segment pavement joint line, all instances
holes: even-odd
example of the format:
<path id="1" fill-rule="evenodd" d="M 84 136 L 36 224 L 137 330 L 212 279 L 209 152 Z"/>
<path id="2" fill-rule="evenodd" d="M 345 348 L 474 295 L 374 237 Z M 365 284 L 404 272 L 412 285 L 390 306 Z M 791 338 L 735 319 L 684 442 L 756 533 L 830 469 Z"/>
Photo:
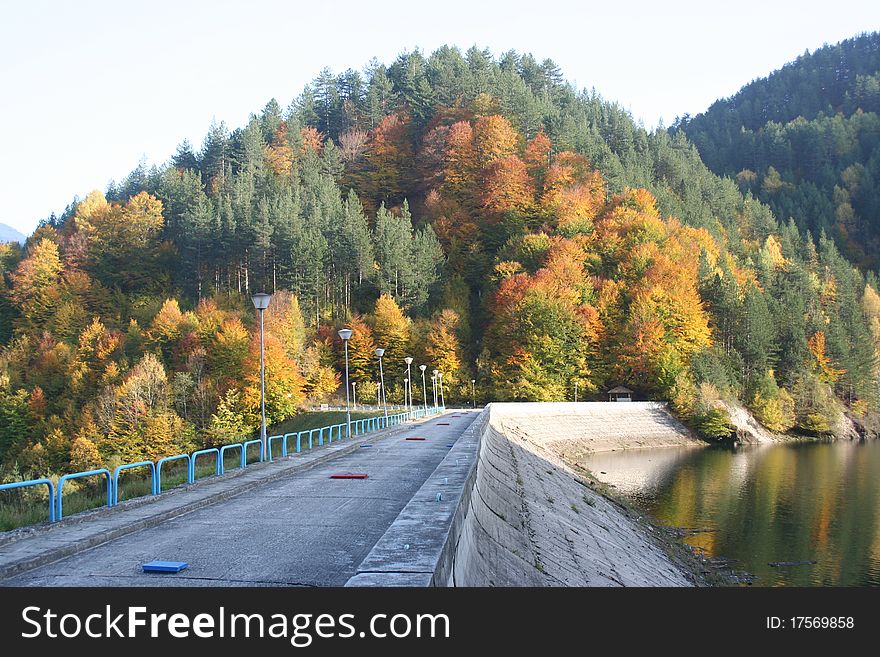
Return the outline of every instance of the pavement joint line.
<path id="1" fill-rule="evenodd" d="M 59 522 L 40 526 L 25 534 L 12 536 L 0 543 L 0 553 L 4 547 L 44 538 L 37 553 L 8 561 L 0 554 L 0 587 L 5 579 L 63 559 L 139 531 L 147 529 L 237 496 L 286 477 L 308 471 L 335 458 L 355 452 L 365 440 L 383 441 L 434 420 L 438 415 L 366 435 L 356 436 L 342 446 L 328 446 L 307 460 L 299 460 L 294 456 L 280 457 L 272 461 L 254 463 L 243 469 L 238 469 L 219 477 L 204 478 L 192 484 L 176 488 L 157 496 L 143 496 L 109 509 L 105 507 L 66 518 Z M 193 501 L 75 540 L 60 533 L 64 529 L 87 529 L 89 522 L 106 519 L 120 519 L 126 511 L 133 511 L 156 503 L 169 502 L 173 497 L 187 494 L 202 495 Z M 219 487 L 233 482 L 229 488 L 212 493 L 207 489 Z M 236 487 L 234 482 L 240 478 L 247 478 Z M 55 544 L 47 546 L 46 541 Z"/>

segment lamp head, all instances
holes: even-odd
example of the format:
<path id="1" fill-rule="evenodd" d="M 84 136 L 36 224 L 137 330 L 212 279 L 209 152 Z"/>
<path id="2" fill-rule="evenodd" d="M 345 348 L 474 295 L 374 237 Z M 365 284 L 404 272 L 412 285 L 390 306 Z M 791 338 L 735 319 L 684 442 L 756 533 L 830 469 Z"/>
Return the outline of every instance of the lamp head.
<path id="1" fill-rule="evenodd" d="M 421 365 L 420 364 L 419 369 L 424 373 L 427 368 L 427 366 L 425 365 Z"/>
<path id="2" fill-rule="evenodd" d="M 256 309 L 260 310 L 264 310 L 268 307 L 271 297 L 272 296 L 266 293 L 261 292 L 252 295 L 252 301 Z"/>
<path id="3" fill-rule="evenodd" d="M 382 348 L 377 348 L 375 351 L 376 355 L 380 358 L 384 355 L 385 350 Z"/>
<path id="4" fill-rule="evenodd" d="M 413 358 L 411 357 L 406 357 L 404 360 L 405 363 L 409 366 L 413 362 Z"/>
<path id="5" fill-rule="evenodd" d="M 439 374 L 439 370 L 435 369 L 432 372 L 435 377 Z"/>
<path id="6" fill-rule="evenodd" d="M 352 337 L 353 331 L 347 328 L 343 328 L 338 331 L 338 335 L 343 341 L 347 341 Z"/>

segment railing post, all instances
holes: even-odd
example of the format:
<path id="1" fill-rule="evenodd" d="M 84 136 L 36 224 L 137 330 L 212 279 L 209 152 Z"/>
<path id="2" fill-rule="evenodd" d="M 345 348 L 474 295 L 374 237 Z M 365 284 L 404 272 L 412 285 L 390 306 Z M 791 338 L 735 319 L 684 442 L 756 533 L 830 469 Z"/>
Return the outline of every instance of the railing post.
<path id="1" fill-rule="evenodd" d="M 63 485 L 65 481 L 95 475 L 105 475 L 107 486 L 107 507 L 112 507 L 113 491 L 112 474 L 105 468 L 96 469 L 64 475 L 59 480 L 56 495 L 57 508 L 56 513 L 56 518 L 60 521 L 63 517 L 63 499 L 62 495 Z"/>
<path id="2" fill-rule="evenodd" d="M 157 483 L 156 490 L 156 494 L 161 494 L 161 470 L 164 463 L 185 458 L 187 461 L 187 483 L 193 483 L 190 478 L 191 472 L 191 458 L 189 454 L 184 454 L 180 455 L 176 455 L 159 459 L 156 464 L 156 477 Z"/>
<path id="3" fill-rule="evenodd" d="M 216 453 L 215 476 L 219 476 L 221 474 L 220 461 L 221 459 L 220 450 L 216 448 L 206 448 L 208 449 L 198 450 L 192 454 L 189 465 L 190 473 L 190 483 L 194 483 L 195 479 L 195 468 L 197 457 L 200 455 L 210 453 Z"/>
<path id="4" fill-rule="evenodd" d="M 227 449 L 233 449 L 237 446 L 240 450 L 240 454 L 244 453 L 243 445 L 240 443 L 237 444 L 225 445 L 220 448 L 220 454 L 219 458 L 220 466 L 220 473 L 221 475 L 225 473 L 225 453 Z M 240 465 L 240 469 L 244 467 L 243 465 Z"/>
<path id="5" fill-rule="evenodd" d="M 8 490 L 38 485 L 46 485 L 48 490 L 49 523 L 56 521 L 56 496 L 55 487 L 52 481 L 42 477 L 41 479 L 29 480 L 4 484 L 0 484 L 0 490 Z"/>
<path id="6" fill-rule="evenodd" d="M 259 462 L 264 462 L 266 455 L 263 448 L 263 441 L 260 439 L 254 439 L 256 440 L 246 441 L 243 444 L 243 462 L 246 466 L 246 452 L 249 445 L 256 444 L 260 444 Z"/>
<path id="7" fill-rule="evenodd" d="M 143 461 L 141 462 L 121 465 L 115 468 L 113 475 L 113 495 L 112 506 L 118 505 L 119 491 L 119 476 L 122 471 L 139 467 L 150 467 L 151 494 L 156 495 L 156 478 L 155 474 L 156 470 L 155 465 L 152 461 Z"/>

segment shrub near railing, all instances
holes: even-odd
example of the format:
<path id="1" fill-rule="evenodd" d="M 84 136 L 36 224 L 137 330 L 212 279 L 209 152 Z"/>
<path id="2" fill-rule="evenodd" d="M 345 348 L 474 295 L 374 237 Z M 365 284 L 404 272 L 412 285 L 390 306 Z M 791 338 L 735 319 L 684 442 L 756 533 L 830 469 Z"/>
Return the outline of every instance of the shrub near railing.
<path id="1" fill-rule="evenodd" d="M 163 489 L 162 476 L 164 464 L 185 460 L 185 470 L 166 476 L 166 488 L 192 483 L 203 474 L 207 476 L 218 476 L 224 474 L 234 463 L 241 469 L 251 463 L 272 460 L 272 446 L 275 441 L 281 442 L 281 457 L 288 456 L 289 438 L 296 437 L 296 451 L 301 452 L 303 438 L 307 437 L 309 450 L 313 447 L 313 438 L 317 435 L 318 445 L 323 445 L 325 433 L 329 444 L 336 441 L 346 439 L 346 423 L 342 423 L 269 437 L 269 454 L 264 454 L 261 440 L 251 440 L 227 445 L 217 448 L 200 449 L 190 454 L 181 454 L 164 457 L 155 462 L 145 461 L 117 466 L 113 473 L 104 468 L 62 475 L 56 488 L 50 479 L 38 479 L 0 484 L 0 491 L 26 488 L 36 486 L 48 486 L 48 518 L 50 523 L 63 518 L 62 491 L 65 481 L 100 475 L 106 479 L 106 506 L 111 507 L 118 505 L 120 499 L 119 484 L 120 474 L 125 471 L 143 467 L 150 467 L 150 484 L 147 489 L 151 495 L 160 495 Z M 427 410 L 423 408 L 396 414 L 355 420 L 351 421 L 352 437 L 398 424 L 409 419 L 416 419 L 443 412 L 446 408 L 438 407 Z M 197 457 L 210 454 L 215 456 L 215 464 L 197 469 Z M 233 460 L 227 458 L 227 452 L 234 454 L 236 448 L 240 454 Z M 258 453 L 254 455 L 249 452 L 248 447 L 258 446 Z M 19 516 L 32 517 L 37 516 L 23 512 Z M 135 480 L 131 484 L 135 490 L 139 489 Z M 75 504 L 77 512 L 85 509 L 78 508 L 83 504 Z M 35 520 L 17 525 L 39 522 Z M 81 495 L 73 492 L 69 497 Z"/>

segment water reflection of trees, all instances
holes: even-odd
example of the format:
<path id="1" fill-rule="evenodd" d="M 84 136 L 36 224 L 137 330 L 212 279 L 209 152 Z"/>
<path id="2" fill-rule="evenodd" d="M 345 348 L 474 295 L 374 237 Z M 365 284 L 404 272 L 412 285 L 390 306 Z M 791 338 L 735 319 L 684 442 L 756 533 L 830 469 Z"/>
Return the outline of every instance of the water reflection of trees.
<path id="1" fill-rule="evenodd" d="M 880 443 L 829 443 L 751 447 L 734 450 L 712 449 L 688 450 L 642 450 L 618 453 L 602 458 L 594 454 L 586 467 L 607 471 L 605 478 L 641 501 L 665 525 L 716 531 L 698 532 L 686 539 L 688 543 L 705 550 L 708 555 L 738 559 L 742 567 L 757 575 L 761 584 L 812 585 L 880 584 L 880 479 Z M 784 568 L 769 567 L 768 563 L 814 561 L 818 564 Z"/>

